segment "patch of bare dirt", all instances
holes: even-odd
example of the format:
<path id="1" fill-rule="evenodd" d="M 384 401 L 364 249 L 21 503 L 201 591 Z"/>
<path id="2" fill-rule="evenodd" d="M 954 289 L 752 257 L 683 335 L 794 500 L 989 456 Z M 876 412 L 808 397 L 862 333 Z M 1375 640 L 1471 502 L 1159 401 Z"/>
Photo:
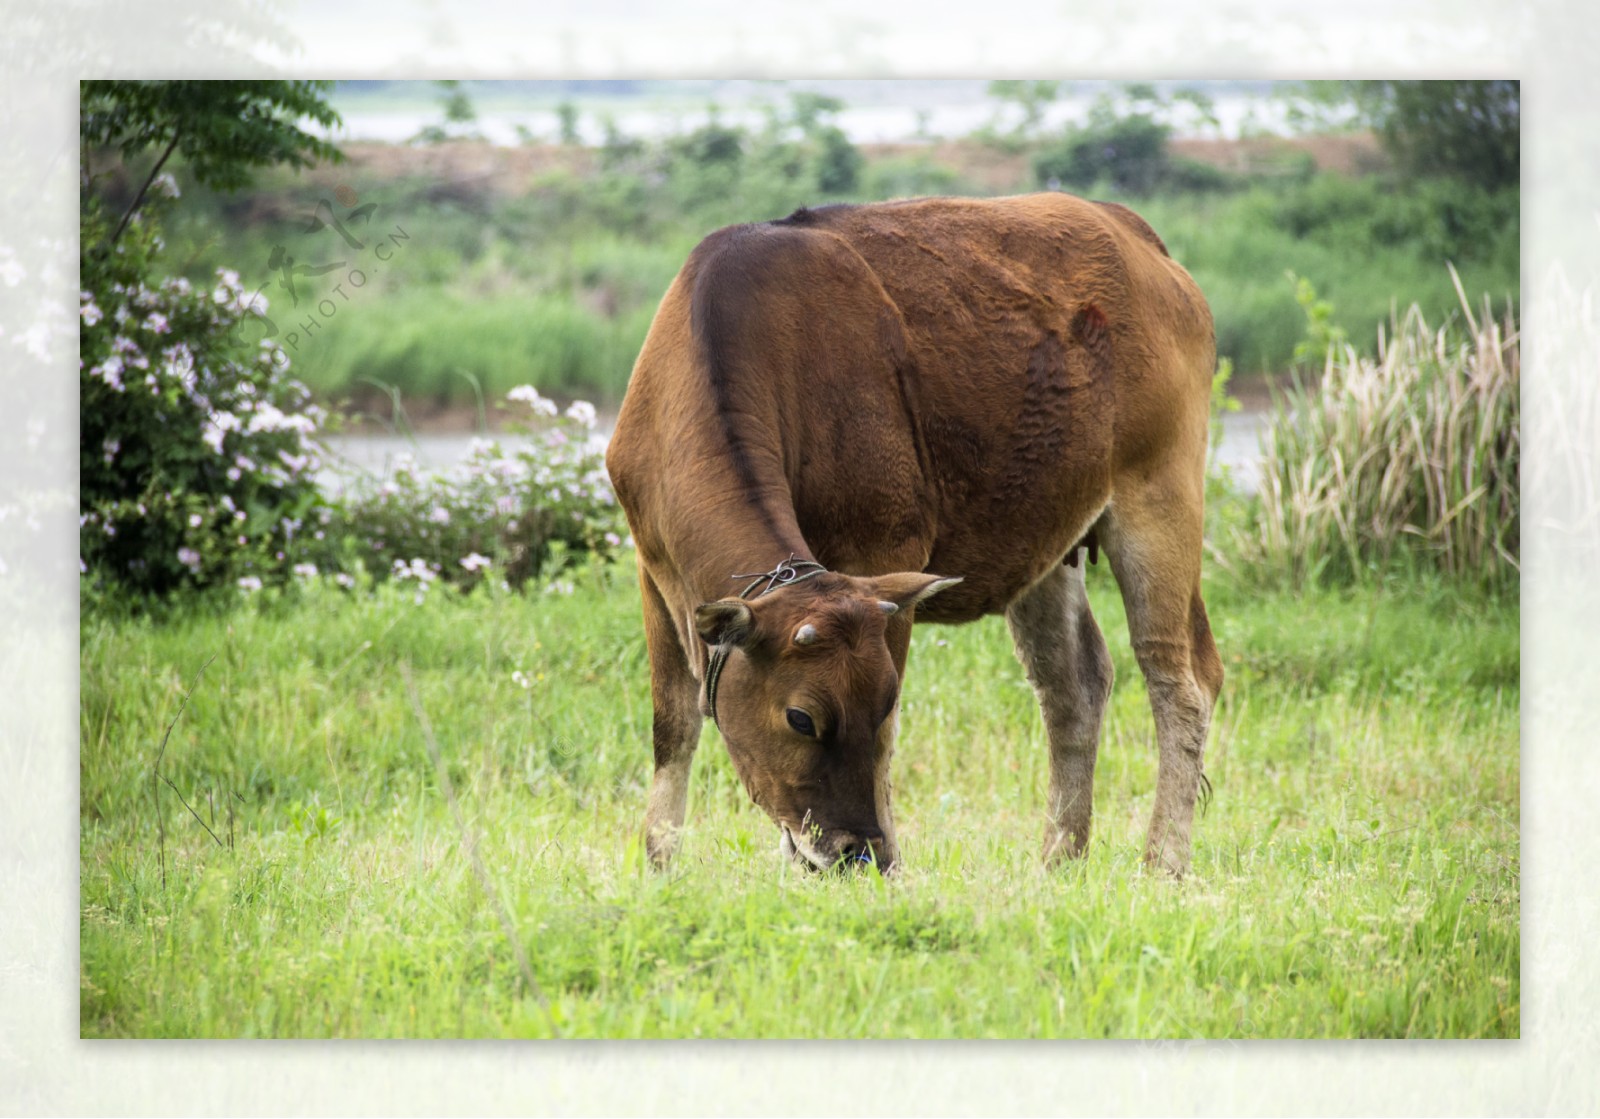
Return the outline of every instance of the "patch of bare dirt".
<path id="1" fill-rule="evenodd" d="M 590 175 L 598 167 L 599 153 L 593 149 L 556 145 L 496 146 L 486 142 L 456 141 L 434 145 L 409 145 L 374 143 L 349 143 L 342 146 L 347 161 L 337 165 L 322 164 L 304 173 L 311 183 L 333 187 L 343 183 L 402 178 L 427 178 L 471 192 L 513 196 L 527 193 L 540 178 L 563 172 L 578 176 Z"/>
<path id="2" fill-rule="evenodd" d="M 1230 172 L 1244 174 L 1267 173 L 1287 167 L 1309 155 L 1315 169 L 1350 175 L 1369 173 L 1385 165 L 1386 159 L 1375 137 L 1368 133 L 1293 137 L 1262 136 L 1243 139 L 1196 139 L 1171 141 L 1173 155 L 1209 164 Z"/>

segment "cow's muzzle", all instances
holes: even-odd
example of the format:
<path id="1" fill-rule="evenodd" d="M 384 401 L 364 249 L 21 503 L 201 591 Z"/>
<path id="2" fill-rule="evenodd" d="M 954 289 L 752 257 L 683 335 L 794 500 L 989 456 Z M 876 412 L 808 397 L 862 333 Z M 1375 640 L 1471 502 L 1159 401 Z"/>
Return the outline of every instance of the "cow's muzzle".
<path id="1" fill-rule="evenodd" d="M 881 830 L 875 827 L 856 829 L 821 829 L 812 827 L 796 832 L 785 826 L 781 827 L 780 849 L 784 855 L 812 870 L 847 872 L 875 866 L 882 873 L 887 874 L 894 868 L 895 856 Z"/>

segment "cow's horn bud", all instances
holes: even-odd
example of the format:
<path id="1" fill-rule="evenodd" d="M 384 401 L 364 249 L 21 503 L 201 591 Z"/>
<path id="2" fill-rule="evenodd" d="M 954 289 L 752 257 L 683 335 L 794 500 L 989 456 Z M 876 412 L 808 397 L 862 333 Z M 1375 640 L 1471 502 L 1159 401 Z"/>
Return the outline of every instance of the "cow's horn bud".
<path id="1" fill-rule="evenodd" d="M 897 612 L 899 608 L 897 604 L 884 600 L 878 600 L 876 604 L 879 609 L 886 615 L 893 615 Z"/>
<path id="2" fill-rule="evenodd" d="M 818 636 L 816 627 L 808 623 L 801 626 L 796 632 L 794 638 L 795 643 L 801 645 L 808 645 L 814 643 Z"/>

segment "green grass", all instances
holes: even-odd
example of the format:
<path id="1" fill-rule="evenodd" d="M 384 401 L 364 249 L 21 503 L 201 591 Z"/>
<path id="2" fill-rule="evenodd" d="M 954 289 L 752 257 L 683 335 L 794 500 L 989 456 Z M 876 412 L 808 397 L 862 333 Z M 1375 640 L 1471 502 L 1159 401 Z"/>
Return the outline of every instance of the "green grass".
<path id="1" fill-rule="evenodd" d="M 1520 1034 L 1518 620 L 1516 604 L 1417 583 L 1353 593 L 1269 594 L 1217 582 L 1208 589 L 1213 622 L 1229 673 L 1206 763 L 1217 795 L 1198 826 L 1193 874 L 1179 884 L 1142 873 L 1138 860 L 1156 772 L 1150 713 L 1127 647 L 1120 603 L 1103 564 L 1089 581 L 1118 672 L 1097 774 L 1096 836 L 1085 862 L 1054 874 L 1037 866 L 1046 760 L 1039 718 L 1001 622 L 916 630 L 896 770 L 904 874 L 898 879 L 814 877 L 780 865 L 774 829 L 748 801 L 712 728 L 696 761 L 685 850 L 671 874 L 646 870 L 638 834 L 650 766 L 647 670 L 631 566 L 579 579 L 574 595 L 434 597 L 421 606 L 392 589 L 362 600 L 328 589 L 221 613 L 194 608 L 160 621 L 87 612 L 81 625 L 81 1028 L 84 1036 L 287 1036 L 904 1037 L 1514 1037 Z M 401 666 L 411 671 L 478 850 L 549 1006 L 523 987 L 514 950 L 474 874 L 407 697 Z M 152 784 L 152 762 L 195 674 L 213 657 L 167 743 L 162 770 L 177 789 Z"/>

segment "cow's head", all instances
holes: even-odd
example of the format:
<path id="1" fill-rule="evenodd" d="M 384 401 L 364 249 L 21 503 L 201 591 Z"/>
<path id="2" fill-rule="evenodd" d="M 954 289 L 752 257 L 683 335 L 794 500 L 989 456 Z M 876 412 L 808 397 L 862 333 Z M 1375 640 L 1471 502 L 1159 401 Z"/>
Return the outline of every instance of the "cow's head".
<path id="1" fill-rule="evenodd" d="M 885 871 L 897 861 L 888 804 L 888 761 L 900 683 L 887 638 L 893 618 L 906 625 L 914 604 L 959 581 L 917 572 L 866 578 L 829 573 L 747 600 L 732 597 L 701 605 L 695 612 L 695 629 L 712 650 L 714 714 L 739 776 L 752 797 L 781 828 L 783 851 L 815 868 L 874 862 Z"/>

